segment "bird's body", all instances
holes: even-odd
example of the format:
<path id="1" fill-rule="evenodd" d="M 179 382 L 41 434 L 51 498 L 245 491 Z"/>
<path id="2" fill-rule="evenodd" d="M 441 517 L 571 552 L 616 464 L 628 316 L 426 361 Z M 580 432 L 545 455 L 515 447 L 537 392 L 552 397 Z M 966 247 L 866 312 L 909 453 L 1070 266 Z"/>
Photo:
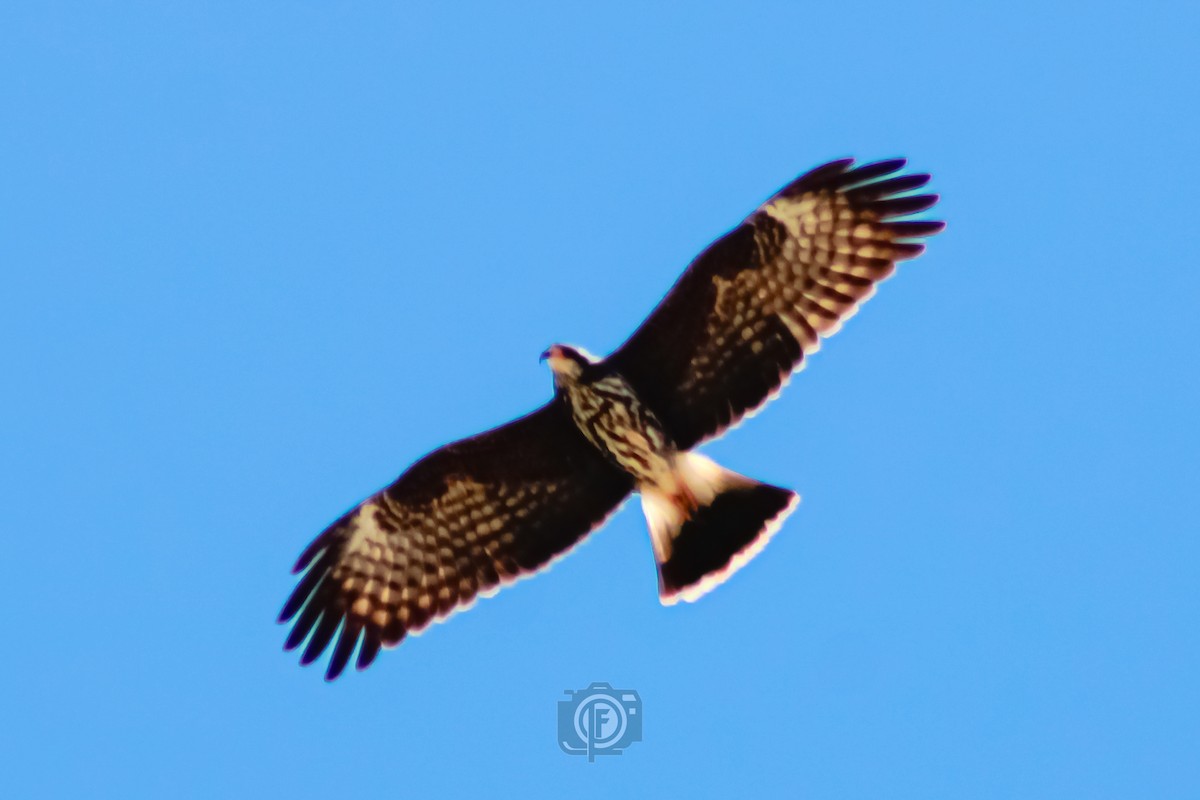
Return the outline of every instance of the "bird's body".
<path id="1" fill-rule="evenodd" d="M 576 349 L 557 344 L 546 353 L 555 374 L 557 390 L 569 409 L 572 419 L 587 440 L 618 467 L 631 475 L 639 485 L 669 487 L 676 449 L 658 418 L 639 398 L 633 386 L 619 374 L 589 359 Z"/>
<path id="2" fill-rule="evenodd" d="M 545 567 L 601 524 L 632 491 L 641 495 L 658 567 L 661 601 L 695 600 L 755 556 L 799 500 L 796 493 L 725 470 L 693 450 L 766 403 L 825 337 L 831 336 L 902 260 L 922 253 L 921 239 L 942 230 L 941 222 L 901 219 L 932 207 L 937 196 L 910 194 L 927 183 L 929 175 L 895 175 L 905 163 L 898 159 L 853 168 L 849 159 L 821 166 L 791 183 L 694 261 L 642 326 L 609 357 L 597 360 L 570 346 L 554 345 L 543 354 L 554 375 L 555 395 L 545 406 L 507 425 L 443 447 L 422 458 L 392 484 L 338 519 L 305 550 L 294 568 L 304 573 L 279 618 L 296 620 L 285 647 L 305 646 L 302 663 L 313 662 L 338 635 L 326 677 L 340 675 L 357 647 L 360 670 L 372 662 L 379 650 L 514 579 Z"/>

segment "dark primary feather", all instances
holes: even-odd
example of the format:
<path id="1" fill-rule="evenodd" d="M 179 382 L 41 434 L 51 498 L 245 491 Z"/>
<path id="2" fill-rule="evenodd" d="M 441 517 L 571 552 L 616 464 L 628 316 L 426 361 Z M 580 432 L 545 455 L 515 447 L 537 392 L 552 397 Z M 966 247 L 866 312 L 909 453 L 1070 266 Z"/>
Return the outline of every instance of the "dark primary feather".
<path id="1" fill-rule="evenodd" d="M 666 426 L 678 447 L 685 450 L 719 433 L 766 402 L 802 361 L 873 293 L 875 284 L 891 275 L 897 261 L 917 257 L 925 248 L 918 240 L 943 230 L 943 222 L 894 219 L 925 211 L 937 203 L 937 196 L 907 194 L 928 184 L 928 174 L 895 175 L 906 163 L 900 158 L 852 168 L 852 158 L 820 166 L 786 186 L 739 226 L 710 246 L 689 267 L 639 329 L 607 361 L 629 380 Z"/>
<path id="2" fill-rule="evenodd" d="M 314 661 L 334 642 L 326 678 L 333 680 L 344 670 L 358 646 L 357 667 L 368 667 L 383 646 L 395 646 L 407 635 L 510 580 L 535 571 L 567 550 L 600 524 L 632 489 L 632 479 L 608 463 L 581 435 L 558 400 L 520 419 L 477 436 L 448 445 L 422 458 L 394 483 L 337 520 L 305 550 L 294 569 L 306 570 L 280 613 L 280 622 L 296 619 L 284 647 L 291 650 L 308 641 L 301 657 L 302 664 Z"/>

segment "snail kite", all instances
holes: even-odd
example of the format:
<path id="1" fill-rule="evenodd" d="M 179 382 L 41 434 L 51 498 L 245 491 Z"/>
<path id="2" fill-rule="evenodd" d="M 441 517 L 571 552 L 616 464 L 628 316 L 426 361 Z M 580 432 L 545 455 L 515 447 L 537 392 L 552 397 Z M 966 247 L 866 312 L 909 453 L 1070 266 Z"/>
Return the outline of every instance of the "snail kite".
<path id="1" fill-rule="evenodd" d="M 944 223 L 910 218 L 933 207 L 938 196 L 916 193 L 930 180 L 926 174 L 902 174 L 902 158 L 858 166 L 850 158 L 823 165 L 790 183 L 694 261 L 638 330 L 608 358 L 597 359 L 576 348 L 556 344 L 543 353 L 554 376 L 554 397 L 540 409 L 495 429 L 441 448 L 420 459 L 397 480 L 336 520 L 304 550 L 293 570 L 302 574 L 278 619 L 294 622 L 285 649 L 304 646 L 301 663 L 312 663 L 336 638 L 326 675 L 331 681 L 341 673 L 357 649 L 357 668 L 367 667 L 379 652 L 499 587 L 547 566 L 600 526 L 631 492 L 640 492 L 658 566 L 660 599 L 665 603 L 695 600 L 754 556 L 798 501 L 797 494 L 728 471 L 692 451 L 771 399 L 823 338 L 832 335 L 895 269 L 896 263 L 922 253 L 922 239 L 942 231 Z"/>

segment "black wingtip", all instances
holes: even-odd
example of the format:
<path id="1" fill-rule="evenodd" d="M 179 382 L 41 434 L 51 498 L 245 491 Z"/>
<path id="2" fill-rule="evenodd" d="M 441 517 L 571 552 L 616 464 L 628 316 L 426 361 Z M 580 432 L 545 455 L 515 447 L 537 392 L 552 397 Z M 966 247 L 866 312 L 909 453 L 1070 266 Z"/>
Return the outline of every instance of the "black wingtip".
<path id="1" fill-rule="evenodd" d="M 927 194 L 887 198 L 874 201 L 868 206 L 878 214 L 880 218 L 885 220 L 920 213 L 933 207 L 939 200 L 939 196 L 935 194 Z"/>
<path id="2" fill-rule="evenodd" d="M 906 166 L 908 160 L 902 157 L 882 160 L 861 165 L 850 170 L 843 175 L 843 186 L 851 186 L 856 184 L 874 180 L 897 172 Z"/>
<path id="3" fill-rule="evenodd" d="M 303 571 L 316 557 L 325 547 L 324 534 L 312 542 L 302 553 L 294 564 L 291 570 L 292 574 L 297 574 Z"/>
<path id="4" fill-rule="evenodd" d="M 361 626 L 352 622 L 348 619 L 345 623 L 336 645 L 333 650 L 325 676 L 327 683 L 335 680 L 341 675 L 349 661 L 358 642 Z"/>
<path id="5" fill-rule="evenodd" d="M 300 664 L 305 665 L 312 663 L 318 659 L 329 644 L 342 622 L 341 616 L 330 609 L 323 614 L 300 659 Z"/>
<path id="6" fill-rule="evenodd" d="M 832 180 L 841 176 L 854 164 L 854 158 L 843 158 L 828 162 L 815 168 L 795 179 L 781 190 L 778 194 L 788 196 L 824 186 Z"/>
<path id="7" fill-rule="evenodd" d="M 369 627 L 364 632 L 362 642 L 360 646 L 356 664 L 356 669 L 360 671 L 364 670 L 371 665 L 379 653 L 382 645 L 381 638 L 379 631 Z"/>
<path id="8" fill-rule="evenodd" d="M 897 157 L 855 166 L 855 158 L 845 158 L 834 160 L 813 169 L 793 181 L 781 190 L 777 195 L 788 197 L 815 190 L 831 189 L 852 194 L 861 194 L 863 200 L 876 199 L 920 187 L 930 180 L 930 175 L 922 173 L 888 178 L 904 168 L 908 163 L 907 158 Z"/>
<path id="9" fill-rule="evenodd" d="M 935 235 L 945 230 L 946 222 L 938 220 L 916 220 L 912 221 L 896 221 L 887 223 L 887 229 L 898 239 L 919 239 Z"/>
<path id="10" fill-rule="evenodd" d="M 287 652 L 296 649 L 307 637 L 322 616 L 323 604 L 314 598 L 306 604 L 296 620 L 285 642 L 284 648 Z"/>
<path id="11" fill-rule="evenodd" d="M 851 157 L 845 157 L 838 159 L 834 159 L 811 170 L 805 176 L 809 176 L 843 172 L 852 167 L 855 162 L 855 158 Z"/>
<path id="12" fill-rule="evenodd" d="M 281 610 L 277 620 L 280 624 L 292 619 L 309 598 L 314 596 L 324 584 L 324 580 L 328 574 L 328 565 L 318 563 L 302 578 L 296 586 Z"/>

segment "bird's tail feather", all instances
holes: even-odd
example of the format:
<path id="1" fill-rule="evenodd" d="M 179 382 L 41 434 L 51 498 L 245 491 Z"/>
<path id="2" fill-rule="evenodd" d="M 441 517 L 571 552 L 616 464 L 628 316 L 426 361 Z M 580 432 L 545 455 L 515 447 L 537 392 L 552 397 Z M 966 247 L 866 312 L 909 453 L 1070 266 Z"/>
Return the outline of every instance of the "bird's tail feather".
<path id="1" fill-rule="evenodd" d="M 700 454 L 686 453 L 678 456 L 675 478 L 683 490 L 674 496 L 652 489 L 642 490 L 643 509 L 646 516 L 658 565 L 660 601 L 666 605 L 695 600 L 723 582 L 758 553 L 800 499 L 795 492 L 760 482 L 723 468 Z"/>

